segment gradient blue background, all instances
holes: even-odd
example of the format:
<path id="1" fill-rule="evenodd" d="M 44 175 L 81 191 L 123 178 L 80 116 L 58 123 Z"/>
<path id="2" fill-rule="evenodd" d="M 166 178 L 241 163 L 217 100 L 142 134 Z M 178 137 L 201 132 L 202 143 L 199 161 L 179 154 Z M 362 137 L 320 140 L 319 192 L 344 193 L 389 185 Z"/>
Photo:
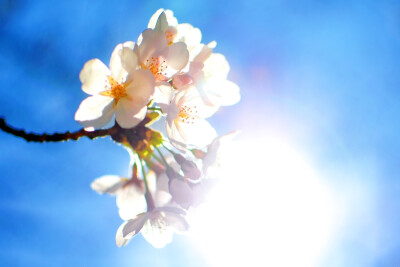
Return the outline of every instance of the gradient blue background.
<path id="1" fill-rule="evenodd" d="M 231 65 L 230 79 L 238 83 L 242 91 L 242 100 L 238 105 L 223 109 L 211 120 L 220 134 L 235 129 L 242 129 L 244 138 L 275 131 L 285 132 L 313 158 L 324 177 L 338 193 L 343 192 L 343 202 L 338 205 L 354 207 L 352 219 L 345 221 L 320 266 L 400 266 L 400 139 L 398 135 L 400 128 L 400 1 L 289 1 L 281 0 L 245 1 L 96 1 L 2 1 L 0 6 L 0 113 L 11 125 L 37 132 L 76 130 L 80 128 L 72 117 L 85 95 L 80 88 L 79 73 L 85 61 L 96 57 L 107 63 L 115 44 L 136 38 L 146 27 L 150 16 L 160 7 L 172 9 L 180 22 L 188 22 L 202 30 L 204 42 L 217 41 L 216 51 L 225 54 Z M 107 139 L 89 140 L 83 139 L 77 142 L 42 144 L 29 143 L 0 131 L 0 266 L 203 266 L 207 263 L 201 253 L 184 237 L 176 237 L 172 244 L 161 250 L 154 249 L 139 236 L 126 248 L 118 249 L 114 243 L 115 232 L 120 223 L 114 199 L 96 194 L 88 187 L 93 179 L 105 174 L 127 175 L 129 159 L 127 152 Z"/>

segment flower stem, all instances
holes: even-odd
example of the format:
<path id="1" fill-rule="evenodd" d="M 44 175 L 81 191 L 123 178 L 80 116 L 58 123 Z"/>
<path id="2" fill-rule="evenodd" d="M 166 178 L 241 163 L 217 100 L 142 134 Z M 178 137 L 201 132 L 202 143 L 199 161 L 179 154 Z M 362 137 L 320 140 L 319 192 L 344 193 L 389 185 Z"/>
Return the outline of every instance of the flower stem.
<path id="1" fill-rule="evenodd" d="M 144 167 L 143 161 L 140 157 L 140 160 L 143 177 L 145 188 L 145 197 L 147 205 L 147 210 L 148 212 L 153 210 L 155 207 L 153 199 L 151 194 L 149 190 L 148 182 L 146 174 Z"/>
<path id="2" fill-rule="evenodd" d="M 87 137 L 91 139 L 113 135 L 117 130 L 115 126 L 111 128 L 92 131 L 88 131 L 81 129 L 75 132 L 70 132 L 49 134 L 45 133 L 44 134 L 28 133 L 24 130 L 17 129 L 12 126 L 7 124 L 4 118 L 0 118 L 0 129 L 5 132 L 9 133 L 17 137 L 20 137 L 24 139 L 28 142 L 41 142 L 39 143 L 48 142 L 57 142 L 71 140 L 77 140 L 83 137 Z"/>
<path id="3" fill-rule="evenodd" d="M 155 148 L 158 152 L 166 167 L 168 167 L 169 164 L 167 162 L 164 156 L 160 150 L 157 146 L 154 146 Z"/>

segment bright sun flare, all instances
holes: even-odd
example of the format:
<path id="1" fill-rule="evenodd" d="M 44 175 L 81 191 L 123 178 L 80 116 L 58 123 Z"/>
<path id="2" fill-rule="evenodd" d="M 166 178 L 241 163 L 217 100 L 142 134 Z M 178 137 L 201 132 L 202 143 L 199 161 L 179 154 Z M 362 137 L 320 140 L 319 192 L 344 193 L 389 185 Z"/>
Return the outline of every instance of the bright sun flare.
<path id="1" fill-rule="evenodd" d="M 275 138 L 263 138 L 257 141 L 243 142 L 234 147 L 230 153 L 230 165 L 225 167 L 227 176 L 210 195 L 210 200 L 200 207 L 193 220 L 192 234 L 196 243 L 205 256 L 211 266 L 316 266 L 327 247 L 335 229 L 335 223 L 334 218 L 337 211 L 331 193 L 306 158 L 282 140 Z"/>

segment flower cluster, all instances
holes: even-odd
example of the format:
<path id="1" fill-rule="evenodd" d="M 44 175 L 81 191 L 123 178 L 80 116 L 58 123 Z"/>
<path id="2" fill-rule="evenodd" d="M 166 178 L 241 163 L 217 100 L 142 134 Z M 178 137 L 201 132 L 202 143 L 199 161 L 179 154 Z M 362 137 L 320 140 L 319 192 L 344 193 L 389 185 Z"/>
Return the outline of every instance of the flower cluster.
<path id="1" fill-rule="evenodd" d="M 230 138 L 233 134 L 217 137 L 216 130 L 205 120 L 213 115 L 221 106 L 233 105 L 240 100 L 239 86 L 227 79 L 229 65 L 224 56 L 213 51 L 217 43 L 202 44 L 200 30 L 187 23 L 179 24 L 172 11 L 160 9 L 151 17 L 147 29 L 142 32 L 136 43 L 130 41 L 117 45 L 112 53 L 108 67 L 98 59 L 89 60 L 84 66 L 80 74 L 82 90 L 90 96 L 83 100 L 75 115 L 75 119 L 88 130 L 99 129 L 113 122 L 119 131 L 111 135 L 114 140 L 123 144 L 130 150 L 132 159 L 132 177 L 126 178 L 109 175 L 96 179 L 91 186 L 97 192 L 115 195 L 120 217 L 125 221 L 117 230 L 116 241 L 118 246 L 126 245 L 132 237 L 140 232 L 146 240 L 156 247 L 162 247 L 171 241 L 173 233 L 186 231 L 189 226 L 185 215 L 203 201 L 208 190 L 213 186 L 215 180 L 209 171 L 218 164 L 218 151 L 222 140 Z M 162 133 L 148 127 L 151 123 L 160 118 L 165 118 L 165 132 L 168 138 L 164 138 Z"/>

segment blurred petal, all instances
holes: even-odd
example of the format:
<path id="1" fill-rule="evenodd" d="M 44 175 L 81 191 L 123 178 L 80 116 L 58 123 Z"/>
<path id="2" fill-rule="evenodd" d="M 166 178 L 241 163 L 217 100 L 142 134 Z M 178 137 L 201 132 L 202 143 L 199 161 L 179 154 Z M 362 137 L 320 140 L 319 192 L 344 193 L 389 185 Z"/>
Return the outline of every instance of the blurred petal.
<path id="1" fill-rule="evenodd" d="M 129 243 L 130 239 L 127 239 L 123 238 L 123 232 L 122 230 L 125 226 L 127 222 L 124 222 L 118 229 L 116 233 L 116 244 L 119 248 L 120 247 L 127 245 Z"/>
<path id="2" fill-rule="evenodd" d="M 167 224 L 168 225 L 176 230 L 180 232 L 186 231 L 189 229 L 189 225 L 185 218 L 178 214 L 174 213 L 168 213 L 166 212 L 165 220 Z"/>
<path id="3" fill-rule="evenodd" d="M 91 188 L 95 191 L 99 193 L 115 194 L 117 190 L 121 188 L 124 185 L 125 181 L 118 176 L 110 175 L 106 175 L 99 178 L 98 178 L 91 183 Z"/>
<path id="4" fill-rule="evenodd" d="M 81 71 L 79 76 L 82 83 L 82 89 L 86 94 L 94 95 L 105 90 L 109 85 L 107 77 L 110 73 L 110 72 L 106 65 L 98 59 L 92 59 L 85 63 L 84 67 Z"/>
<path id="5" fill-rule="evenodd" d="M 172 228 L 167 226 L 164 217 L 159 213 L 153 212 L 152 218 L 146 221 L 146 223 L 143 228 L 142 233 L 143 237 L 151 244 L 156 248 L 161 248 L 168 244 L 172 241 L 173 237 L 173 232 Z"/>
<path id="6" fill-rule="evenodd" d="M 226 59 L 222 54 L 216 53 L 212 53 L 204 62 L 204 66 L 203 70 L 205 74 L 206 78 L 206 79 L 211 78 L 226 79 L 228 74 L 230 70 L 230 68 L 229 64 Z"/>
<path id="7" fill-rule="evenodd" d="M 185 181 L 178 179 L 172 179 L 169 186 L 170 193 L 172 196 L 174 201 L 184 208 L 188 209 L 192 203 L 193 200 L 193 196 L 192 191 L 190 187 Z"/>
<path id="8" fill-rule="evenodd" d="M 128 220 L 134 218 L 139 214 L 145 212 L 147 207 L 143 191 L 139 189 L 136 185 L 130 184 L 124 187 L 123 189 L 118 192 L 116 199 L 117 206 L 119 209 L 119 213 L 120 217 L 124 220 Z"/>
<path id="9" fill-rule="evenodd" d="M 122 229 L 123 237 L 123 238 L 128 239 L 132 238 L 134 236 L 138 233 L 140 232 L 148 218 L 148 213 L 145 213 L 137 215 L 137 217 L 126 222 L 126 223 Z"/>
<path id="10" fill-rule="evenodd" d="M 205 104 L 215 106 L 215 107 L 222 106 L 226 106 L 233 105 L 239 102 L 241 97 L 240 94 L 240 88 L 234 83 L 230 81 L 226 80 L 215 80 L 210 82 L 206 82 L 198 86 L 199 92 Z"/>

